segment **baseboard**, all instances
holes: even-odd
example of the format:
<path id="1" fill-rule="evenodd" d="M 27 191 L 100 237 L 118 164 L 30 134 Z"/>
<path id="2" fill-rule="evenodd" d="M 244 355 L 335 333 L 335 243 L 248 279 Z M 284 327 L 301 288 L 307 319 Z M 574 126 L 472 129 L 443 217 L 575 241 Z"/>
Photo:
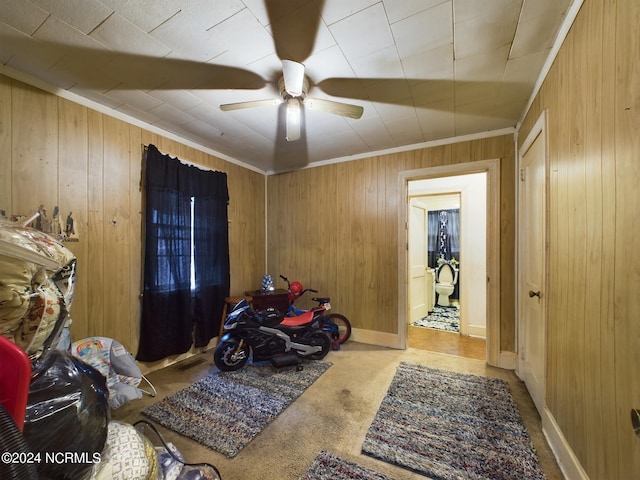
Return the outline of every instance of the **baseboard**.
<path id="1" fill-rule="evenodd" d="M 486 326 L 482 325 L 475 325 L 469 324 L 467 327 L 467 334 L 472 337 L 477 338 L 486 339 Z"/>
<path id="2" fill-rule="evenodd" d="M 545 407 L 542 417 L 542 430 L 565 478 L 573 480 L 590 480 L 565 438 L 549 409 Z"/>
<path id="3" fill-rule="evenodd" d="M 218 337 L 214 337 L 210 341 L 207 346 L 196 348 L 192 345 L 188 351 L 182 354 L 174 355 L 165 358 L 155 362 L 136 362 L 144 375 L 146 375 L 154 371 L 162 369 L 173 365 L 177 363 L 200 354 L 205 353 L 213 349 L 217 345 Z"/>
<path id="4" fill-rule="evenodd" d="M 501 351 L 499 355 L 498 361 L 498 365 L 494 366 L 504 369 L 511 370 L 516 370 L 517 360 L 517 356 L 515 352 Z"/>
<path id="5" fill-rule="evenodd" d="M 400 336 L 398 334 L 394 334 L 363 329 L 353 328 L 350 340 L 352 340 L 361 343 L 398 349 L 402 349 L 406 347 L 402 344 Z"/>

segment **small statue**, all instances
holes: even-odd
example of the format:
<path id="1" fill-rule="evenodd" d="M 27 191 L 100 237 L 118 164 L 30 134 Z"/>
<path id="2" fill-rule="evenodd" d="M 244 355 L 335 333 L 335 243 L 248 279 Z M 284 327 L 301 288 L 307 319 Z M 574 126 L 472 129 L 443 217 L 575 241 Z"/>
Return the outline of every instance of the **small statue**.
<path id="1" fill-rule="evenodd" d="M 270 274 L 266 274 L 263 276 L 262 283 L 262 289 L 263 293 L 272 292 L 275 290 L 274 283 L 272 276 Z"/>

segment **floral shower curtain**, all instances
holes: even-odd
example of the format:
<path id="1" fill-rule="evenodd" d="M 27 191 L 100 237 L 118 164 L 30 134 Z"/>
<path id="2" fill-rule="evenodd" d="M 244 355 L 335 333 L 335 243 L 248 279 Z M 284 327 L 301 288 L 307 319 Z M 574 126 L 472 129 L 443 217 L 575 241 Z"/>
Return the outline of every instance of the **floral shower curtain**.
<path id="1" fill-rule="evenodd" d="M 459 223 L 460 213 L 459 209 L 447 209 L 449 210 L 428 211 L 428 263 L 431 268 L 437 267 L 437 260 L 441 257 L 448 261 L 454 258 L 458 263 L 460 260 L 460 241 L 459 232 L 460 228 Z"/>
<path id="2" fill-rule="evenodd" d="M 443 259 L 446 261 L 455 260 L 459 265 L 460 259 L 460 209 L 447 209 L 447 210 L 428 211 L 428 265 L 432 268 L 437 268 L 439 259 Z M 459 298 L 459 286 L 457 283 L 454 292 L 450 298 Z"/>

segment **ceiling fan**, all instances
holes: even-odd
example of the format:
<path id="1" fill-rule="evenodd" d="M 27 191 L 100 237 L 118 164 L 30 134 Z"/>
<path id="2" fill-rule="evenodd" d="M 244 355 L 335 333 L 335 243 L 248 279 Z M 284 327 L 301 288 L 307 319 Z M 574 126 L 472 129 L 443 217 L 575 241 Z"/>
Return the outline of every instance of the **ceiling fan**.
<path id="1" fill-rule="evenodd" d="M 329 113 L 359 120 L 363 113 L 363 107 L 355 105 L 324 99 L 316 99 L 307 97 L 309 86 L 309 81 L 305 74 L 305 68 L 303 64 L 292 60 L 282 59 L 283 72 L 278 82 L 281 99 L 258 100 L 224 104 L 220 106 L 221 110 L 228 111 L 239 109 L 277 105 L 282 104 L 286 105 L 286 141 L 298 141 L 301 136 L 301 118 L 303 106 Z"/>
<path id="2" fill-rule="evenodd" d="M 308 96 L 309 89 L 316 89 L 330 96 L 358 101 L 401 105 L 449 111 L 452 105 L 440 100 L 455 86 L 467 84 L 489 88 L 505 85 L 497 81 L 464 81 L 449 79 L 333 77 L 314 82 L 306 76 L 304 63 L 312 54 L 319 29 L 323 25 L 322 16 L 325 0 L 263 0 L 276 53 L 282 63 L 282 70 L 273 84 L 280 96 L 270 99 L 224 104 L 220 108 L 226 111 L 255 107 L 278 106 L 278 119 L 274 147 L 273 162 L 282 161 L 284 167 L 305 165 L 308 157 L 304 110 L 312 109 L 353 119 L 360 118 L 364 112 L 361 106 Z M 65 89 L 76 88 L 80 91 L 96 90 L 102 92 L 121 90 L 260 90 L 272 82 L 255 72 L 240 67 L 176 58 L 151 56 L 105 48 L 96 43 L 94 47 L 88 47 L 2 32 L 0 36 L 0 58 L 29 58 L 28 68 L 32 62 L 45 72 L 52 68 L 57 74 L 57 87 Z M 413 87 L 429 92 L 430 100 L 421 105 L 414 105 L 411 91 Z M 527 85 L 512 84 L 508 87 L 527 92 Z M 462 111 L 467 105 L 456 105 L 456 111 Z"/>
<path id="3" fill-rule="evenodd" d="M 265 6 L 277 54 L 282 63 L 282 74 L 278 80 L 277 85 L 281 98 L 243 102 L 221 105 L 220 108 L 224 111 L 272 105 L 278 105 L 284 110 L 279 116 L 285 122 L 285 141 L 292 142 L 300 140 L 305 141 L 301 128 L 305 108 L 314 109 L 328 113 L 356 119 L 363 115 L 363 107 L 324 99 L 307 97 L 310 85 L 309 79 L 305 74 L 305 67 L 302 62 L 311 55 L 320 26 L 325 0 L 308 0 L 300 2 L 294 2 L 278 0 L 265 0 Z"/>

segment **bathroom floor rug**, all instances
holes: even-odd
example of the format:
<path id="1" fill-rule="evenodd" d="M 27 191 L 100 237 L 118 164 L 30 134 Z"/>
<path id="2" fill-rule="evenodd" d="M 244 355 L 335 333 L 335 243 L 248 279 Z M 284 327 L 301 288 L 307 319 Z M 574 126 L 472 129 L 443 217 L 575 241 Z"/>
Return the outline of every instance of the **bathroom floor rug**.
<path id="1" fill-rule="evenodd" d="M 508 383 L 503 380 L 444 371 L 402 362 L 399 366 L 386 395 L 365 437 L 361 452 L 378 459 L 438 480 L 466 479 L 471 480 L 541 480 L 545 478 L 532 443 L 510 391 Z"/>
<path id="2" fill-rule="evenodd" d="M 442 307 L 444 306 L 435 305 L 433 311 L 428 316 L 416 321 L 411 325 L 453 332 L 460 332 L 460 327 L 459 310 L 456 306 Z"/>

